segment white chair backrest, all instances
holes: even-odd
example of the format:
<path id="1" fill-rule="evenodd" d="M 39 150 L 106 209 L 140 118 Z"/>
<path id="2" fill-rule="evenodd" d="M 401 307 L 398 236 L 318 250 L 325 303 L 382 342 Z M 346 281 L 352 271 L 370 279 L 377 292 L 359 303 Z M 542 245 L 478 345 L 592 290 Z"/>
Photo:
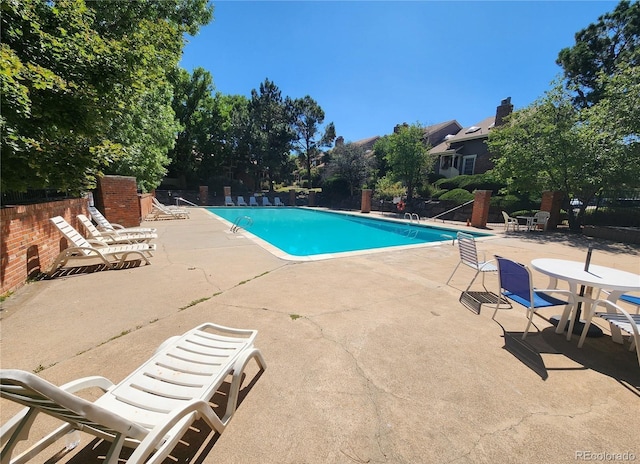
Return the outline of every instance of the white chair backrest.
<path id="1" fill-rule="evenodd" d="M 93 206 L 89 206 L 89 211 L 91 216 L 97 224 L 107 230 L 114 230 L 114 228 L 98 209 Z"/>
<path id="2" fill-rule="evenodd" d="M 67 223 L 65 219 L 60 216 L 53 217 L 49 219 L 60 231 L 74 246 L 78 247 L 82 247 L 93 248 L 91 244 L 74 228 L 68 223 Z M 83 250 L 83 253 L 87 255 L 90 253 L 88 250 Z"/>
<path id="3" fill-rule="evenodd" d="M 535 217 L 536 221 L 541 223 L 547 221 L 550 217 L 550 212 L 540 211 L 534 214 L 534 219 Z"/>
<path id="4" fill-rule="evenodd" d="M 460 258 L 462 262 L 472 267 L 477 268 L 478 264 L 478 260 L 477 251 L 475 240 L 473 236 L 462 232 L 458 232 L 457 235 Z"/>
<path id="5" fill-rule="evenodd" d="M 80 213 L 77 217 L 86 229 L 89 235 L 94 238 L 97 238 L 101 236 L 101 234 L 91 221 L 91 220 L 84 215 Z"/>

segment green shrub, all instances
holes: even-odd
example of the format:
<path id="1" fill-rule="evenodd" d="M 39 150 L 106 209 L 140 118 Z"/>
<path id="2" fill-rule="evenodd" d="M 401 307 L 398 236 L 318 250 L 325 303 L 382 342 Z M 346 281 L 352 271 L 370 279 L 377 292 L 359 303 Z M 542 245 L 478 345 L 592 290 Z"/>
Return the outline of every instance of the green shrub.
<path id="1" fill-rule="evenodd" d="M 406 189 L 401 182 L 395 182 L 386 176 L 379 179 L 376 184 L 375 190 L 374 199 L 379 200 L 384 200 L 389 201 L 396 197 L 401 197 L 406 195 Z"/>
<path id="2" fill-rule="evenodd" d="M 484 174 L 468 175 L 461 175 L 451 178 L 445 178 L 437 180 L 434 184 L 436 187 L 444 189 L 450 189 L 461 188 L 471 192 L 475 190 L 490 190 L 493 192 L 498 192 L 504 185 L 496 181 L 490 173 L 482 173 Z"/>
<path id="3" fill-rule="evenodd" d="M 502 196 L 491 196 L 490 205 L 505 211 L 510 214 L 515 211 L 520 210 L 531 210 L 540 205 L 539 201 L 533 201 L 527 197 L 510 194 Z"/>
<path id="4" fill-rule="evenodd" d="M 627 208 L 605 207 L 600 207 L 596 210 L 592 209 L 585 210 L 584 225 L 609 226 L 632 227 L 640 227 L 640 208 Z"/>
<path id="5" fill-rule="evenodd" d="M 474 195 L 470 192 L 464 189 L 460 188 L 455 188 L 439 196 L 439 200 L 447 200 L 456 202 L 460 204 L 474 199 Z"/>

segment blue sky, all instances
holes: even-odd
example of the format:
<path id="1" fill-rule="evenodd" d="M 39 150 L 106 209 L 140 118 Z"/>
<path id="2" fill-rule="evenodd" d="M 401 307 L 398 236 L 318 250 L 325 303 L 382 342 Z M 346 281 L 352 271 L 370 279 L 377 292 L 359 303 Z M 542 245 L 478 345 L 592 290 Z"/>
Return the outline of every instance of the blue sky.
<path id="1" fill-rule="evenodd" d="M 575 33 L 596 21 L 600 15 L 615 10 L 616 1 L 304 1 L 218 1 L 214 3 L 214 21 L 204 27 L 196 37 L 188 37 L 181 64 L 188 71 L 200 66 L 212 73 L 216 92 L 248 96 L 267 78 L 274 82 L 285 96 L 299 98 L 309 95 L 325 110 L 325 123 L 334 122 L 337 134 L 350 141 L 391 133 L 396 124 L 406 122 L 427 125 L 455 119 L 465 128 L 493 114 L 502 99 L 510 96 L 516 109 L 524 107 L 541 97 L 562 70 L 555 62 L 561 48 L 574 45 Z"/>

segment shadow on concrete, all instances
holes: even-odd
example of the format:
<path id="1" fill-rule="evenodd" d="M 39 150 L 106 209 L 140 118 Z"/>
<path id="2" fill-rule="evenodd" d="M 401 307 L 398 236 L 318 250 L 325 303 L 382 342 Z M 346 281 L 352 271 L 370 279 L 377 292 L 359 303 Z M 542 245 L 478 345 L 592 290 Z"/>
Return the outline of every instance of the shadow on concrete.
<path id="1" fill-rule="evenodd" d="M 496 321 L 503 329 L 505 343 L 503 348 L 540 376 L 544 381 L 549 377 L 549 371 L 592 370 L 612 378 L 640 398 L 640 369 L 635 351 L 628 351 L 628 341 L 624 346 L 614 343 L 609 335 L 598 338 L 587 338 L 582 348 L 577 347 L 579 337 L 574 335 L 570 341 L 566 341 L 566 334 L 555 334 L 555 327 L 548 327 L 539 332 L 530 332 L 525 340 L 521 340 L 523 332 L 508 332 Z M 567 359 L 567 365 L 562 367 L 547 367 L 541 354 L 551 354 L 563 356 Z"/>
<path id="2" fill-rule="evenodd" d="M 114 266 L 108 266 L 102 263 L 98 264 L 68 267 L 60 268 L 50 274 L 44 273 L 40 273 L 34 276 L 33 280 L 48 280 L 61 277 L 67 277 L 77 275 L 87 274 L 109 270 L 115 270 L 136 268 L 142 266 L 143 260 L 131 260 Z"/>
<path id="3" fill-rule="evenodd" d="M 601 238 L 586 236 L 585 235 L 564 230 L 557 231 L 533 231 L 529 232 L 525 231 L 509 232 L 504 235 L 508 237 L 516 237 L 522 241 L 540 244 L 551 243 L 555 243 L 586 250 L 591 246 L 594 250 L 598 250 L 616 253 L 636 253 L 640 252 L 640 244 L 625 243 L 617 242 Z"/>
<path id="4" fill-rule="evenodd" d="M 202 464 L 207 456 L 212 450 L 220 435 L 209 427 L 203 419 L 194 422 L 168 457 L 164 459 L 163 464 Z M 64 447 L 46 460 L 44 464 L 54 464 L 62 461 L 68 464 L 102 464 L 111 444 L 104 440 L 96 438 L 86 445 L 66 461 L 66 457 L 76 450 L 67 451 Z M 228 394 L 230 387 L 230 382 L 224 382 L 209 401 L 218 417 L 224 417 Z M 238 409 L 264 372 L 260 369 L 245 386 L 240 389 L 238 397 Z M 134 451 L 124 447 L 119 458 L 119 462 L 127 461 Z M 246 375 L 243 375 L 242 384 L 246 379 Z"/>

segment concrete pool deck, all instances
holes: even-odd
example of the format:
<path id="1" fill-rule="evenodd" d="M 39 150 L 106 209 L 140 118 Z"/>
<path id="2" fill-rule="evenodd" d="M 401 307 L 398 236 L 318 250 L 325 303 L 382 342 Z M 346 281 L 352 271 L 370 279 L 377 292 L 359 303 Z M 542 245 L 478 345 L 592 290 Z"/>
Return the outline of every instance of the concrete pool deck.
<path id="1" fill-rule="evenodd" d="M 206 431 L 188 438 L 192 446 L 178 451 L 178 462 L 225 463 L 566 463 L 603 457 L 640 460 L 640 441 L 636 425 L 640 402 L 640 367 L 635 354 L 605 338 L 590 339 L 578 350 L 576 335 L 569 343 L 544 319 L 537 316 L 526 342 L 519 341 L 526 322 L 524 309 L 501 310 L 493 321 L 491 308 L 485 305 L 477 316 L 457 301 L 474 272 L 468 268 L 459 270 L 449 286 L 444 284 L 458 261 L 458 248 L 449 244 L 318 261 L 296 262 L 281 260 L 240 234 L 230 234 L 227 227 L 204 210 L 194 209 L 190 219 L 148 223 L 158 229 L 157 249 L 149 266 L 60 277 L 30 283 L 2 303 L 0 357 L 2 367 L 33 371 L 56 384 L 91 375 L 102 375 L 117 383 L 148 358 L 162 341 L 206 321 L 260 331 L 256 342 L 267 362 L 267 370 L 257 377 L 254 364 L 248 369 L 246 395 L 226 430 L 218 439 L 206 440 Z M 479 240 L 477 247 L 489 257 L 496 253 L 527 264 L 534 258 L 553 257 L 583 261 L 589 244 L 595 246 L 591 262 L 640 274 L 640 247 L 557 233 L 503 233 L 503 224 L 489 225 L 497 237 Z M 81 446 L 58 461 L 78 463 L 98 462 L 85 434 Z M 19 407 L 2 399 L 0 411 L 3 424 Z M 56 444 L 32 462 L 45 462 L 64 446 Z M 534 271 L 534 284 L 545 287 L 548 279 Z M 488 275 L 487 287 L 495 289 L 496 276 Z M 558 308 L 541 312 L 545 319 L 558 313 Z"/>

